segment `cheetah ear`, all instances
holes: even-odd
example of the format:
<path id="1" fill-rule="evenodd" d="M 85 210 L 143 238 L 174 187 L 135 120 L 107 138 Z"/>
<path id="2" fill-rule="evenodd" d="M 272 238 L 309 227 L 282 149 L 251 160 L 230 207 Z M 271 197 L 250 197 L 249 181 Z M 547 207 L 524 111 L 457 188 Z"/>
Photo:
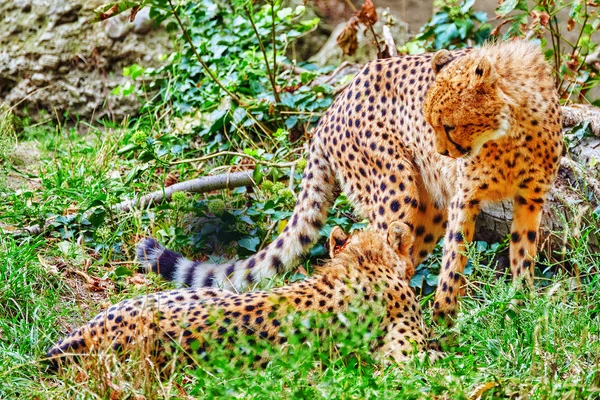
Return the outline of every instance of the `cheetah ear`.
<path id="1" fill-rule="evenodd" d="M 454 60 L 451 52 L 447 50 L 443 49 L 435 53 L 432 59 L 431 64 L 434 74 L 437 75 L 441 70 L 443 68 L 448 64 Z"/>
<path id="2" fill-rule="evenodd" d="M 471 82 L 472 86 L 478 86 L 482 84 L 494 84 L 497 79 L 497 75 L 496 70 L 491 60 L 488 56 L 484 55 L 477 62 L 473 68 Z"/>
<path id="3" fill-rule="evenodd" d="M 396 221 L 391 224 L 388 230 L 388 242 L 393 249 L 401 256 L 409 257 L 412 247 L 414 243 L 414 238 L 412 233 L 409 227 L 404 222 Z"/>
<path id="4" fill-rule="evenodd" d="M 339 226 L 335 226 L 332 230 L 329 237 L 329 252 L 330 258 L 334 258 L 334 257 L 341 249 L 345 245 L 347 241 L 349 236 Z"/>

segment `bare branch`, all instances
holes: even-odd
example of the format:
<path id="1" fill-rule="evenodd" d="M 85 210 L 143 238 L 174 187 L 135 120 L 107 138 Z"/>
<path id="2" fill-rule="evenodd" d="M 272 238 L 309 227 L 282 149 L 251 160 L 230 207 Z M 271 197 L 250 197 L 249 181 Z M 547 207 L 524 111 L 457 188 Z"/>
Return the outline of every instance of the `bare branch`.
<path id="1" fill-rule="evenodd" d="M 117 211 L 129 211 L 135 208 L 145 208 L 171 199 L 173 193 L 181 191 L 192 193 L 203 193 L 215 190 L 229 189 L 241 186 L 249 186 L 254 185 L 254 181 L 252 177 L 253 171 L 246 171 L 218 175 L 214 176 L 206 176 L 178 183 L 158 191 L 153 192 L 146 195 L 119 203 L 113 207 Z"/>
<path id="2" fill-rule="evenodd" d="M 390 29 L 387 25 L 383 25 L 382 32 L 383 37 L 385 44 L 386 44 L 388 53 L 389 53 L 390 57 L 394 57 L 398 56 L 397 48 Z"/>
<path id="3" fill-rule="evenodd" d="M 588 122 L 590 129 L 594 135 L 600 137 L 600 108 L 589 105 L 579 104 L 575 104 L 562 107 L 563 119 L 563 127 L 565 128 L 572 127 L 584 121 Z"/>
<path id="4" fill-rule="evenodd" d="M 216 190 L 229 189 L 242 186 L 251 186 L 255 185 L 253 178 L 253 171 L 244 171 L 210 176 L 206 176 L 178 183 L 160 190 L 153 192 L 143 196 L 121 202 L 111 207 L 114 211 L 121 212 L 125 212 L 130 211 L 135 208 L 144 208 L 167 201 L 170 201 L 174 193 L 181 191 L 192 193 L 203 193 Z M 38 235 L 53 227 L 51 224 L 55 217 L 45 220 L 43 227 L 38 224 L 25 227 L 22 229 L 14 232 L 14 234 L 21 234 Z M 83 216 L 86 218 L 94 211 L 92 209 L 85 212 Z M 71 217 L 77 214 L 70 214 L 65 217 Z"/>

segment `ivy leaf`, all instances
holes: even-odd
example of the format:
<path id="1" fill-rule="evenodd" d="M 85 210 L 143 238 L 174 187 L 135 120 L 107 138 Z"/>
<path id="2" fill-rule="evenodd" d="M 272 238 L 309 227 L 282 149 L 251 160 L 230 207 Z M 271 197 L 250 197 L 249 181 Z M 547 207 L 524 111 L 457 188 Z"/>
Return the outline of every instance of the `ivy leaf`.
<path id="1" fill-rule="evenodd" d="M 434 30 L 437 35 L 435 43 L 436 43 L 436 48 L 439 49 L 443 48 L 459 35 L 457 27 L 454 23 L 450 23 L 441 25 Z"/>
<path id="2" fill-rule="evenodd" d="M 257 248 L 260 243 L 260 239 L 256 237 L 246 237 L 238 241 L 238 245 L 241 247 L 253 252 L 256 252 Z"/>
<path id="3" fill-rule="evenodd" d="M 459 34 L 461 38 L 461 39 L 465 39 L 467 36 L 470 30 L 472 30 L 474 26 L 472 20 L 468 19 L 458 19 L 455 21 L 455 25 L 457 26 Z"/>
<path id="4" fill-rule="evenodd" d="M 91 224 L 96 228 L 100 226 L 104 221 L 106 217 L 106 210 L 103 208 L 97 207 L 93 212 L 89 214 L 88 219 Z"/>
<path id="5" fill-rule="evenodd" d="M 133 276 L 133 272 L 129 269 L 123 266 L 120 266 L 115 269 L 114 273 L 116 277 L 131 276 Z"/>
<path id="6" fill-rule="evenodd" d="M 461 13 L 464 14 L 468 13 L 470 9 L 471 9 L 475 2 L 475 0 L 466 0 L 461 7 L 460 10 Z"/>
<path id="7" fill-rule="evenodd" d="M 503 17 L 515 9 L 519 2 L 519 0 L 505 0 L 496 10 L 496 14 L 501 17 Z"/>
<path id="8" fill-rule="evenodd" d="M 438 275 L 432 274 L 431 273 L 426 276 L 425 280 L 428 285 L 433 287 L 437 286 L 438 282 Z"/>

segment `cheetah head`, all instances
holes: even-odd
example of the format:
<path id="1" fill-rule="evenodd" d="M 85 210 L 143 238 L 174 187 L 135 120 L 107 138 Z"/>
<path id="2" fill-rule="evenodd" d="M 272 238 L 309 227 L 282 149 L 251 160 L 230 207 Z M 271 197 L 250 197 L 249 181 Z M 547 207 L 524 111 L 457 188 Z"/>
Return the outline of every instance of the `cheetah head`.
<path id="1" fill-rule="evenodd" d="M 506 98 L 499 87 L 499 76 L 494 65 L 487 55 L 475 52 L 456 59 L 448 50 L 440 50 L 433 56 L 431 64 L 436 78 L 428 91 L 423 106 L 424 117 L 434 130 L 436 151 L 441 154 L 455 158 L 475 156 L 486 141 L 499 139 L 507 134 L 509 127 L 509 110 Z"/>
<path id="2" fill-rule="evenodd" d="M 379 234 L 371 230 L 357 231 L 347 235 L 341 228 L 337 226 L 332 229 L 329 239 L 329 254 L 332 260 L 343 258 L 347 256 L 360 255 L 367 252 L 373 255 L 372 261 L 377 262 L 381 262 L 387 265 L 393 265 L 401 278 L 406 279 L 411 278 L 414 273 L 414 268 L 411 257 L 411 252 L 414 240 L 414 238 L 409 227 L 403 222 L 396 221 L 390 224 L 387 235 L 387 241 L 382 239 Z"/>

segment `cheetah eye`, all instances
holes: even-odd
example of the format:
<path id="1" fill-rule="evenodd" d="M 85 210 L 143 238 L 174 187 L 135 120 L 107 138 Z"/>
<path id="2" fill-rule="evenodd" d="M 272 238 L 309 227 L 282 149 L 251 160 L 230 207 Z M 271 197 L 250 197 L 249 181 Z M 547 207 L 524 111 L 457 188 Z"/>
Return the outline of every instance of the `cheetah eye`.
<path id="1" fill-rule="evenodd" d="M 448 134 L 454 130 L 456 128 L 451 126 L 445 125 L 443 125 L 444 131 L 445 129 L 446 134 Z"/>

